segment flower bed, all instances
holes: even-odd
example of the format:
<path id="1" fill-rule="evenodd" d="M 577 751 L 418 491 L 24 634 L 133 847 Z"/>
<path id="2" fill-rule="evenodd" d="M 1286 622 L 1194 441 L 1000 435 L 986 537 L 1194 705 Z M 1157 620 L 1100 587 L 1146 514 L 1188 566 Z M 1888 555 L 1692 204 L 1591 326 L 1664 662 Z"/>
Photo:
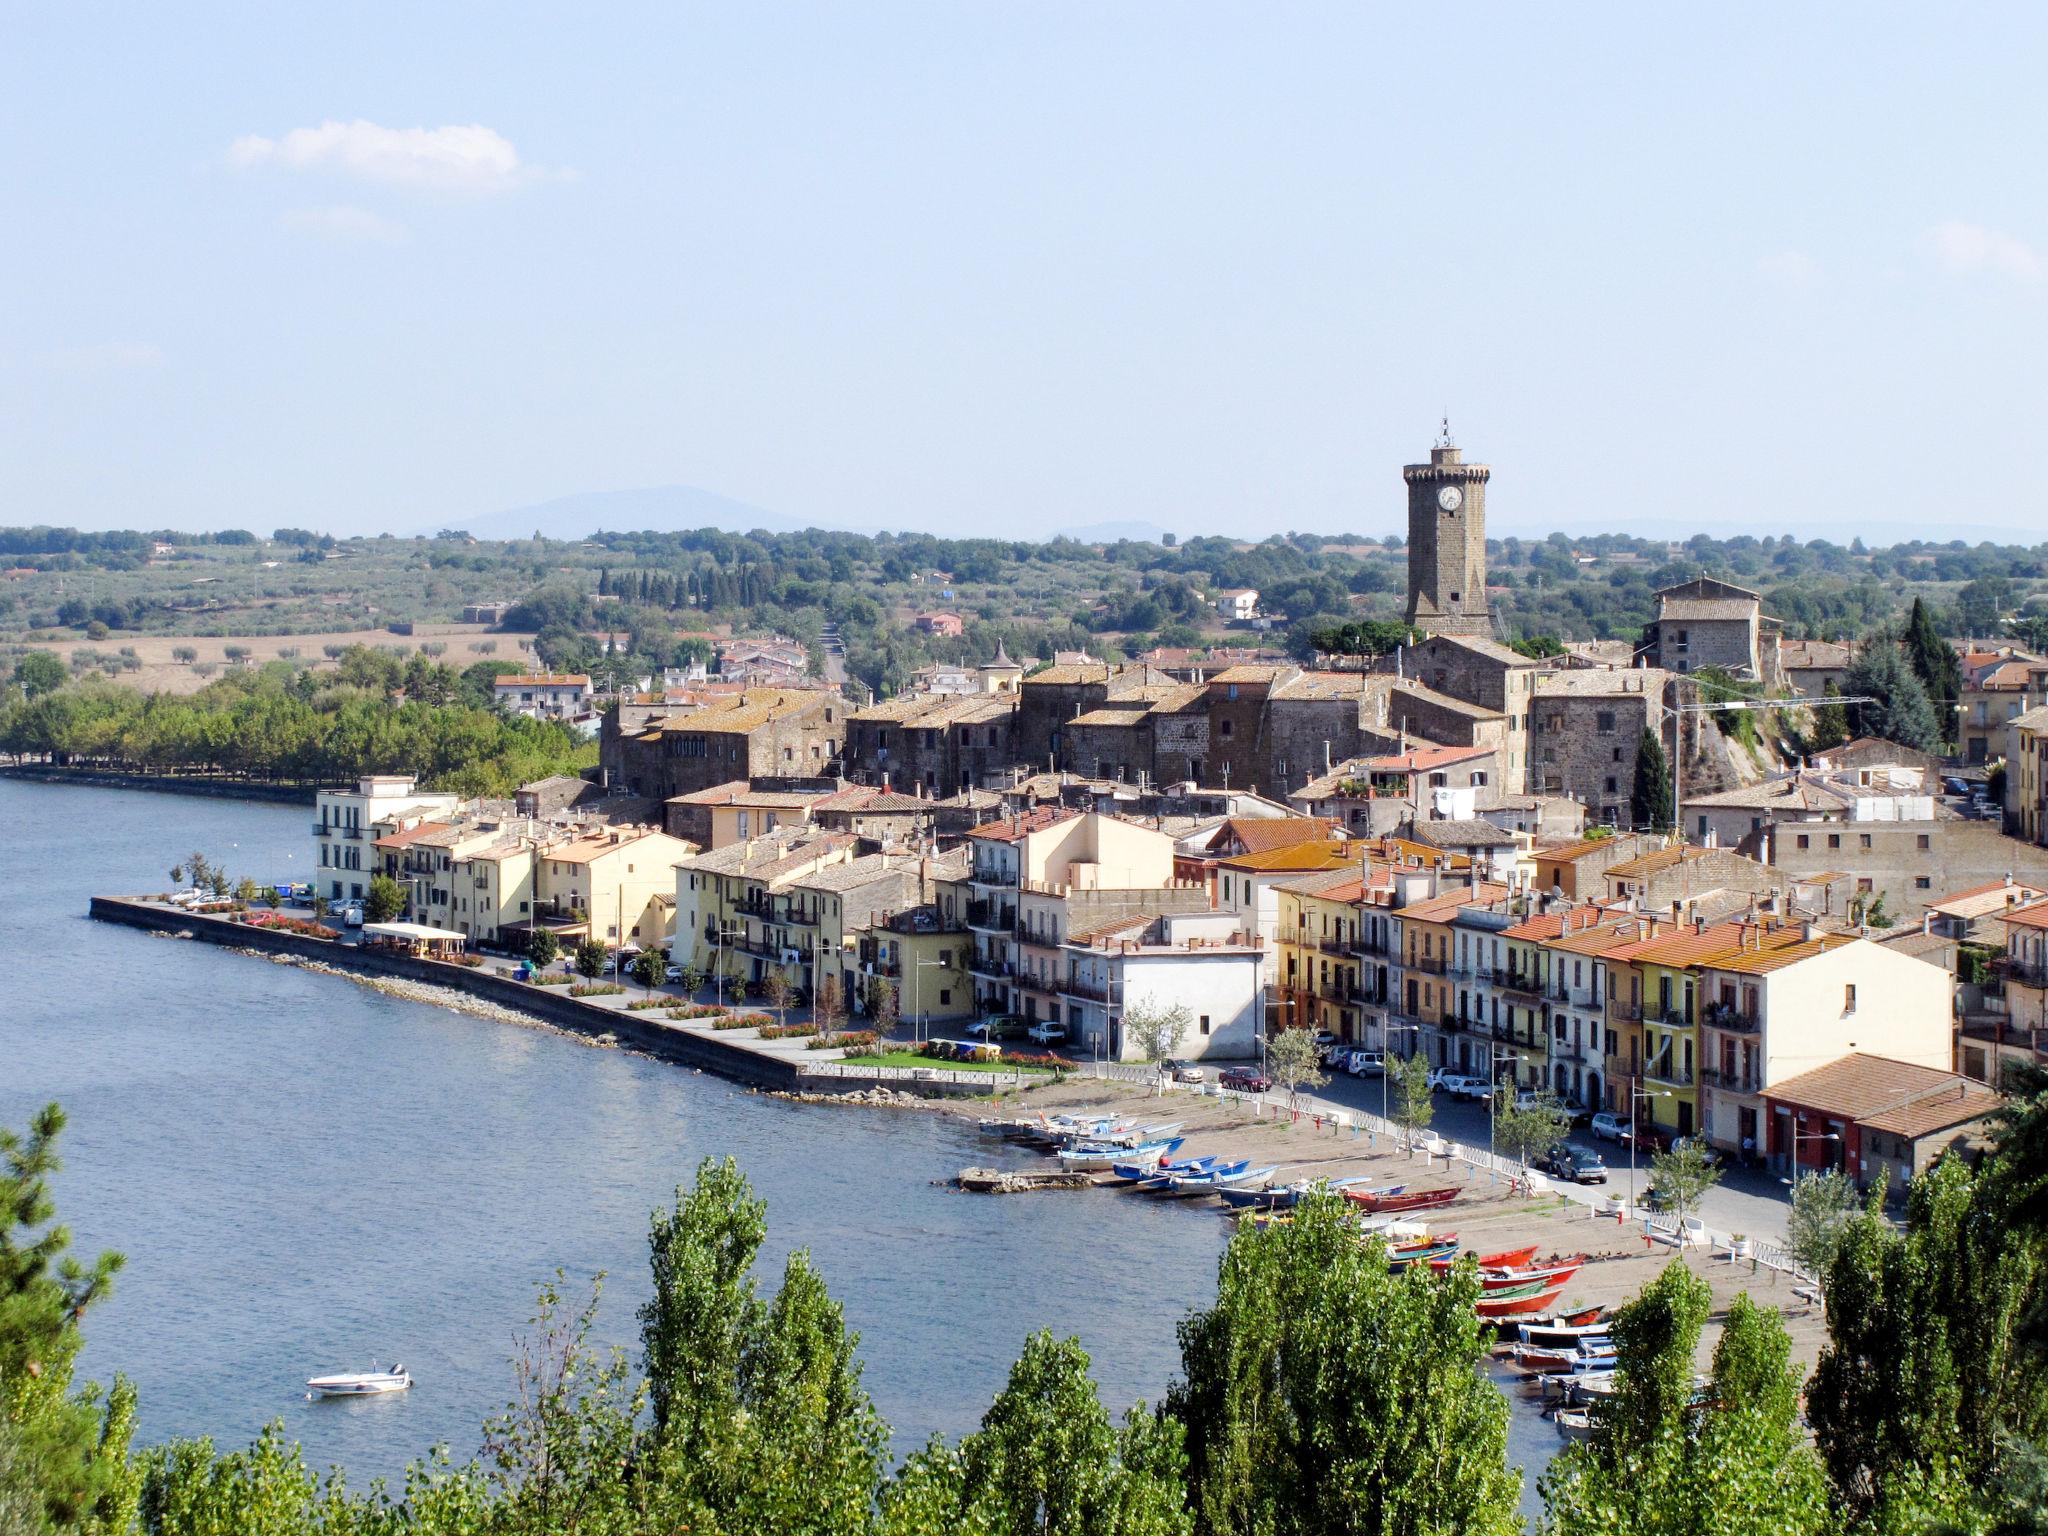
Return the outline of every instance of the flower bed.
<path id="1" fill-rule="evenodd" d="M 748 1013 L 746 1014 L 729 1014 L 714 1023 L 714 1028 L 720 1030 L 729 1030 L 745 1028 L 763 1029 L 774 1026 L 770 1015 L 762 1013 Z"/>
<path id="2" fill-rule="evenodd" d="M 769 1025 L 760 1029 L 760 1038 L 765 1040 L 791 1038 L 806 1038 L 818 1035 L 821 1029 L 814 1023 L 786 1023 Z"/>
<path id="3" fill-rule="evenodd" d="M 855 1031 L 833 1034 L 821 1034 L 810 1040 L 806 1048 L 812 1050 L 843 1048 L 850 1057 L 873 1053 L 880 1039 L 874 1031 Z"/>
<path id="4" fill-rule="evenodd" d="M 724 1010 L 714 1006 L 691 1002 L 671 1008 L 666 1016 L 671 1019 L 684 1021 L 718 1017 L 724 1015 Z"/>
<path id="5" fill-rule="evenodd" d="M 574 978 L 561 973 L 545 972 L 534 972 L 528 976 L 528 984 L 538 986 L 569 986 Z"/>
<path id="6" fill-rule="evenodd" d="M 317 922 L 272 911 L 251 912 L 241 920 L 248 926 L 291 932 L 309 937 L 330 940 L 339 937 L 338 931 Z"/>
<path id="7" fill-rule="evenodd" d="M 465 953 L 444 957 L 446 962 L 472 969 L 480 967 L 484 963 L 483 956 Z"/>
<path id="8" fill-rule="evenodd" d="M 623 994 L 626 989 L 617 983 L 587 982 L 569 986 L 568 996 L 575 998 L 584 998 Z"/>
<path id="9" fill-rule="evenodd" d="M 671 1000 L 659 997 L 650 997 L 632 1001 L 625 1005 L 626 1011 L 644 1011 L 671 1007 Z"/>

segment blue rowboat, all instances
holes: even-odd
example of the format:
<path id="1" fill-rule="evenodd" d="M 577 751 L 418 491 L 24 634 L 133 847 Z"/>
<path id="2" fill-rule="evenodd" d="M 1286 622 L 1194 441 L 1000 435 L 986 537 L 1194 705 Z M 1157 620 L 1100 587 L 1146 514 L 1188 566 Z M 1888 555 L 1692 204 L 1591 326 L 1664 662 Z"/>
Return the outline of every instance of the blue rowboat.
<path id="1" fill-rule="evenodd" d="M 1061 1164 L 1068 1169 L 1102 1168 L 1116 1171 L 1126 1166 L 1139 1169 L 1153 1169 L 1183 1143 L 1181 1138 L 1173 1137 L 1149 1142 L 1134 1148 L 1128 1148 L 1109 1143 L 1085 1143 L 1073 1148 L 1062 1150 L 1058 1155 Z"/>

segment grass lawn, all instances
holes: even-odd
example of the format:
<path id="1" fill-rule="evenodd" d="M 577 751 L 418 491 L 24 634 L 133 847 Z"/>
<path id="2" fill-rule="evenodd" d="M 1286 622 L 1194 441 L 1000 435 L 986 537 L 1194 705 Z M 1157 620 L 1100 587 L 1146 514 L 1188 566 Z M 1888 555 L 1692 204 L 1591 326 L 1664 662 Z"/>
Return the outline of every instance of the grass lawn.
<path id="1" fill-rule="evenodd" d="M 1010 1073 L 1018 1071 L 1036 1075 L 1049 1075 L 1051 1069 L 1033 1066 L 1017 1066 L 1008 1062 L 942 1061 L 921 1055 L 909 1050 L 898 1050 L 879 1056 L 865 1056 L 848 1059 L 854 1064 L 869 1064 L 894 1067 L 925 1067 L 942 1070 Z"/>

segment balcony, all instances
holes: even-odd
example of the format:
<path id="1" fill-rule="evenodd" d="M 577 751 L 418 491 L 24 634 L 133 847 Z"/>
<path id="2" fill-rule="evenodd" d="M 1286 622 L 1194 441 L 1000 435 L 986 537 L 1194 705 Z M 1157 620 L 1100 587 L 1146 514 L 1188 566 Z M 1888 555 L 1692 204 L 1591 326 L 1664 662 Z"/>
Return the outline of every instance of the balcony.
<path id="1" fill-rule="evenodd" d="M 1688 1088 L 1694 1084 L 1694 1073 L 1687 1069 L 1674 1065 L 1666 1057 L 1644 1064 L 1643 1076 L 1651 1081 L 1673 1087 Z"/>
<path id="2" fill-rule="evenodd" d="M 1448 975 L 1448 962 L 1444 957 L 1428 956 L 1419 956 L 1410 959 L 1405 963 L 1409 970 L 1432 975 Z"/>
<path id="3" fill-rule="evenodd" d="M 1652 1010 L 1649 1016 L 1649 1021 L 1663 1027 L 1685 1029 L 1693 1027 L 1694 1021 L 1682 1009 L 1666 1008 L 1659 1010 Z"/>
<path id="4" fill-rule="evenodd" d="M 1553 1039 L 1550 1044 L 1550 1059 L 1559 1062 L 1574 1063 L 1587 1066 L 1602 1066 L 1605 1054 L 1582 1043 L 1576 1044 Z"/>
<path id="5" fill-rule="evenodd" d="M 1610 999 L 1609 1012 L 1612 1018 L 1627 1022 L 1640 1022 L 1644 1016 L 1642 1007 L 1639 1003 L 1626 1001 L 1616 998 Z"/>
<path id="6" fill-rule="evenodd" d="M 1357 953 L 1357 942 L 1348 936 L 1327 936 L 1319 940 L 1316 946 L 1322 953 L 1349 958 Z"/>
<path id="7" fill-rule="evenodd" d="M 1753 1094 L 1761 1092 L 1761 1071 L 1753 1068 L 1748 1070 L 1736 1069 L 1732 1070 L 1709 1068 L 1700 1072 L 1700 1080 L 1703 1085 L 1728 1091 Z"/>
<path id="8" fill-rule="evenodd" d="M 1107 985 L 1081 980 L 1073 977 L 1059 983 L 1057 990 L 1063 995 L 1106 1004 L 1110 1001 Z"/>
<path id="9" fill-rule="evenodd" d="M 1014 906 L 1004 905 L 983 901 L 972 901 L 967 904 L 966 924 L 971 929 L 1008 934 L 1016 927 Z"/>
<path id="10" fill-rule="evenodd" d="M 2025 962 L 2008 958 L 2000 963 L 2000 969 L 2006 982 L 2011 985 L 2035 988 L 2048 988 L 2048 967 L 2041 964 Z"/>
<path id="11" fill-rule="evenodd" d="M 971 975 L 987 979 L 1008 981 L 1017 978 L 1016 969 L 1005 960 L 990 960 L 976 957 L 968 962 L 968 969 Z"/>
<path id="12" fill-rule="evenodd" d="M 1751 1034 L 1758 1033 L 1761 1027 L 1761 1016 L 1753 1011 L 1744 1011 L 1734 1006 L 1719 1004 L 1710 1004 L 1703 1011 L 1703 1020 L 1708 1026 L 1730 1032 Z"/>

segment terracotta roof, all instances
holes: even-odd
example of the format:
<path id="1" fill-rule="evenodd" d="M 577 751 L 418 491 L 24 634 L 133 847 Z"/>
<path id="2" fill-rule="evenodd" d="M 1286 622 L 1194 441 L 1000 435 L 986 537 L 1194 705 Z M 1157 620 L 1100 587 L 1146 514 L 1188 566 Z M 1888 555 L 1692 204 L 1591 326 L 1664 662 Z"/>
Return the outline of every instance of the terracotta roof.
<path id="1" fill-rule="evenodd" d="M 1986 1116 L 1999 1107 L 2003 1099 L 1989 1088 L 1952 1073 L 1858 1052 L 1765 1089 L 1766 1096 L 1852 1123 L 1911 1139 Z"/>
<path id="2" fill-rule="evenodd" d="M 1358 772 L 1408 772 L 1429 771 L 1459 762 L 1493 755 L 1493 747 L 1428 745 L 1415 747 L 1405 752 L 1356 760 Z"/>
<path id="3" fill-rule="evenodd" d="M 1056 665 L 1024 678 L 1022 686 L 1029 687 L 1035 684 L 1066 684 L 1108 681 L 1112 669 L 1106 664 L 1088 664 Z"/>
<path id="4" fill-rule="evenodd" d="M 1293 668 L 1285 665 L 1251 664 L 1236 664 L 1210 675 L 1207 681 L 1209 685 L 1224 684 L 1262 684 L 1269 685 Z"/>
<path id="5" fill-rule="evenodd" d="M 2000 879 L 1959 891 L 1927 905 L 1927 910 L 1946 916 L 1967 919 L 1999 915 L 2011 908 L 2035 901 L 2048 894 L 2048 890 L 2025 883 Z"/>
<path id="6" fill-rule="evenodd" d="M 1537 848 L 1533 855 L 1538 861 L 1573 862 L 1595 851 L 1614 847 L 1614 837 L 1587 838 L 1573 843 Z"/>
<path id="7" fill-rule="evenodd" d="M 1030 833 L 1079 816 L 1080 811 L 1062 806 L 1052 806 L 1041 808 L 1019 816 L 1003 818 L 976 826 L 967 833 L 969 837 L 983 840 L 1013 842 Z"/>
<path id="8" fill-rule="evenodd" d="M 1242 872 L 1255 873 L 1317 870 L 1349 863 L 1351 858 L 1342 845 L 1335 843 L 1309 842 L 1223 858 L 1218 861 L 1218 867 Z"/>
<path id="9" fill-rule="evenodd" d="M 576 839 L 545 851 L 544 856 L 551 861 L 585 863 L 616 852 L 627 852 L 650 838 L 668 836 L 656 828 L 619 828 L 596 835 Z"/>
<path id="10" fill-rule="evenodd" d="M 1746 620 L 1758 615 L 1757 599 L 1664 598 L 1660 601 L 1659 616 L 1661 621 L 1689 621 Z"/>
<path id="11" fill-rule="evenodd" d="M 1479 847 L 1510 848 L 1518 846 L 1518 840 L 1514 835 L 1483 819 L 1466 819 L 1417 820 L 1408 824 L 1404 836 L 1431 847 L 1458 849 Z"/>
<path id="12" fill-rule="evenodd" d="M 1311 843 L 1325 843 L 1330 839 L 1334 824 L 1327 819 L 1303 817 L 1277 818 L 1231 818 L 1225 824 L 1226 834 L 1235 838 L 1247 853 L 1257 853 L 1279 848 Z"/>
<path id="13" fill-rule="evenodd" d="M 1615 950 L 1614 957 L 1626 961 L 1681 968 L 1718 961 L 1724 955 L 1732 955 L 1740 944 L 1742 926 L 1731 922 L 1706 926 L 1704 931 L 1691 924 L 1681 925 L 1673 930 Z"/>
<path id="14" fill-rule="evenodd" d="M 562 687 L 589 687 L 590 679 L 586 674 L 521 674 L 499 676 L 493 680 L 493 687 L 501 689 L 511 687 L 539 686 Z"/>
<path id="15" fill-rule="evenodd" d="M 1604 922 L 1599 926 L 1565 935 L 1549 941 L 1547 945 L 1551 949 L 1588 957 L 1607 954 L 1641 942 L 1650 921 L 1643 916 L 1615 914 L 1613 921 Z"/>
<path id="16" fill-rule="evenodd" d="M 1803 928 L 1788 927 L 1756 935 L 1757 948 L 1745 947 L 1733 956 L 1709 962 L 1714 970 L 1749 975 L 1764 975 L 1858 941 L 1855 935 L 1847 933 L 1823 933 L 1812 939 L 1805 938 Z"/>
<path id="17" fill-rule="evenodd" d="M 1569 909 L 1534 916 L 1503 931 L 1502 936 L 1509 939 L 1549 941 L 1565 937 L 1568 932 L 1590 931 L 1613 915 L 1608 910 L 1596 905 L 1588 904 Z"/>
<path id="18" fill-rule="evenodd" d="M 896 813 L 912 813 L 932 810 L 932 802 L 918 797 L 880 788 L 853 786 L 810 801 L 813 810 L 821 812 Z"/>
<path id="19" fill-rule="evenodd" d="M 1483 882 L 1476 886 L 1462 885 L 1433 897 L 1409 904 L 1399 909 L 1398 914 L 1404 921 L 1447 922 L 1466 906 L 1489 903 L 1502 899 L 1507 893 L 1506 886 Z"/>
<path id="20" fill-rule="evenodd" d="M 2002 920 L 2008 925 L 2016 925 L 2031 928 L 2048 929 L 2048 901 L 2039 901 L 2003 914 Z"/>

